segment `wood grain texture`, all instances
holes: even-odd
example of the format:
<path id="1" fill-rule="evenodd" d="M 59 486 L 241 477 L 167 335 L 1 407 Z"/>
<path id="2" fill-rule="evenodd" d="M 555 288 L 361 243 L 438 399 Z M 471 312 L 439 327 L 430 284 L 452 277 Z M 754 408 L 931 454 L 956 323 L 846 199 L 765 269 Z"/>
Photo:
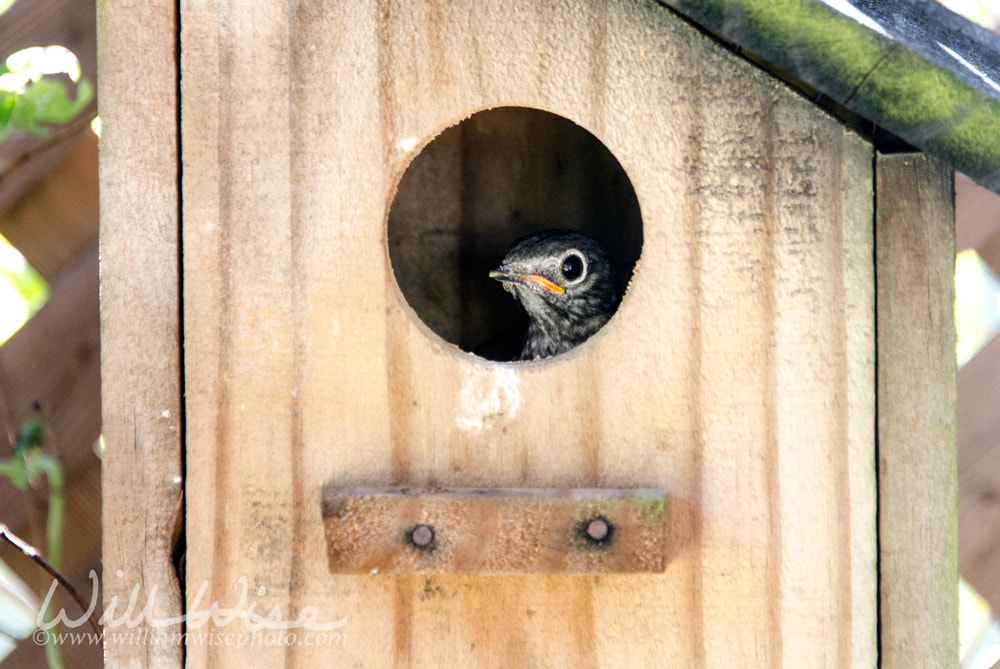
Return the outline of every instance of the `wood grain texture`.
<path id="1" fill-rule="evenodd" d="M 179 667 L 183 658 L 183 646 L 169 635 L 180 632 L 179 618 L 183 605 L 171 555 L 180 526 L 182 497 L 179 266 L 179 236 L 176 18 L 174 2 L 134 3 L 102 2 L 98 11 L 101 114 L 104 128 L 100 144 L 102 426 L 106 445 L 103 462 L 103 606 L 111 621 L 106 626 L 106 663 L 116 667 Z M 135 597 L 134 611 L 127 616 L 135 626 L 123 624 L 130 597 Z M 154 619 L 176 621 L 156 627 Z"/>
<path id="2" fill-rule="evenodd" d="M 245 604 L 294 618 L 307 606 L 323 621 L 346 619 L 340 644 L 188 645 L 189 667 L 294 666 L 873 666 L 876 660 L 875 426 L 871 147 L 798 97 L 650 2 L 570 3 L 489 2 L 233 4 L 182 0 L 185 375 L 188 482 L 188 596 L 230 607 L 240 601 L 242 578 L 253 585 Z M 558 113 L 583 126 L 604 142 L 626 170 L 639 199 L 644 227 L 642 256 L 621 310 L 602 333 L 568 355 L 540 364 L 487 363 L 442 342 L 419 323 L 401 297 L 387 259 L 385 222 L 396 184 L 415 152 L 441 130 L 482 108 L 519 104 Z M 597 576 L 330 576 L 319 499 L 325 484 L 490 487 L 650 487 L 670 491 L 669 562 L 664 574 Z"/>
<path id="3" fill-rule="evenodd" d="M 876 254 L 878 322 L 878 437 L 881 645 L 883 667 L 956 666 L 958 659 L 958 614 L 956 430 L 956 367 L 954 313 L 954 195 L 951 172 L 934 159 L 918 154 L 878 155 L 877 170 Z"/>
<path id="4" fill-rule="evenodd" d="M 368 574 L 566 574 L 663 572 L 666 554 L 665 531 L 668 514 L 668 498 L 659 490 L 574 489 L 427 489 L 350 486 L 324 486 L 322 493 L 322 509 L 331 573 Z M 417 538 L 417 527 L 423 527 L 423 539 Z"/>

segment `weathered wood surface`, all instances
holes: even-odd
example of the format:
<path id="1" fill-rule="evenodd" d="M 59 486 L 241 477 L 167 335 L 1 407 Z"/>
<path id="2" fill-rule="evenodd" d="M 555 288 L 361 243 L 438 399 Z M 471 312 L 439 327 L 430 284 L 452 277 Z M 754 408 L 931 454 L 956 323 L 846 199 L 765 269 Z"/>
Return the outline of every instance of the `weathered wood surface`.
<path id="1" fill-rule="evenodd" d="M 359 574 L 558 574 L 663 572 L 666 562 L 666 523 L 668 516 L 668 497 L 659 490 L 567 489 L 427 489 L 350 486 L 324 486 L 322 493 L 322 510 L 331 572 Z"/>
<path id="2" fill-rule="evenodd" d="M 958 665 L 958 613 L 956 431 L 956 366 L 954 316 L 954 195 L 951 172 L 934 159 L 918 154 L 878 155 L 877 166 L 876 261 L 877 282 L 880 593 L 882 668 Z"/>
<path id="3" fill-rule="evenodd" d="M 187 596 L 234 607 L 249 581 L 246 605 L 294 619 L 309 606 L 321 621 L 346 620 L 337 644 L 188 645 L 189 667 L 298 666 L 874 666 L 876 658 L 875 454 L 871 148 L 803 100 L 648 1 L 539 6 L 528 2 L 230 4 L 181 0 L 185 391 L 187 405 Z M 643 255 L 624 304 L 604 332 L 571 354 L 544 364 L 487 364 L 430 336 L 403 304 L 387 260 L 385 218 L 400 174 L 423 142 L 474 111 L 498 105 L 526 105 L 562 114 L 594 133 L 622 163 L 637 193 L 645 226 Z M 669 562 L 664 574 L 608 576 L 330 576 L 319 499 L 327 484 L 555 487 L 654 487 L 670 491 Z M 243 631 L 239 621 L 201 629 Z"/>
<path id="4" fill-rule="evenodd" d="M 103 592 L 105 612 L 114 603 L 114 623 L 106 624 L 106 663 L 115 667 L 179 667 L 183 658 L 183 647 L 172 634 L 180 633 L 181 593 L 172 560 L 175 539 L 180 529 L 183 482 L 181 462 L 181 347 L 179 291 L 179 235 L 176 18 L 174 2 L 130 3 L 102 2 L 98 14 L 101 112 L 104 127 L 100 145 L 102 427 L 106 445 L 103 462 Z M 131 595 L 134 599 L 130 626 L 123 623 Z M 154 619 L 175 621 L 157 627 Z"/>

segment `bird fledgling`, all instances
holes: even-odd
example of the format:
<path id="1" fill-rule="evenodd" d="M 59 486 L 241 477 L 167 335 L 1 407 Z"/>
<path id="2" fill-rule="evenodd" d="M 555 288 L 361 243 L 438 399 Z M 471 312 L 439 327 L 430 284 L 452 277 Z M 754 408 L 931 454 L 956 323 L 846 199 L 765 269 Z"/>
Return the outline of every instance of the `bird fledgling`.
<path id="1" fill-rule="evenodd" d="M 585 234 L 570 230 L 552 230 L 526 235 L 512 245 L 499 267 L 489 273 L 489 277 L 502 282 L 504 289 L 512 293 L 527 313 L 529 323 L 519 360 L 535 360 L 560 354 L 578 345 L 596 333 L 613 315 L 620 301 L 613 267 L 606 251 L 600 244 Z"/>

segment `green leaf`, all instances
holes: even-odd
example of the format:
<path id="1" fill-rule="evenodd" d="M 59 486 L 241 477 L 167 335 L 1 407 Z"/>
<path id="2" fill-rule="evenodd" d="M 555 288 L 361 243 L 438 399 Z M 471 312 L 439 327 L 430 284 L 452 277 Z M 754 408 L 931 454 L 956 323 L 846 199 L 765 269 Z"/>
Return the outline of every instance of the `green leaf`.
<path id="1" fill-rule="evenodd" d="M 55 77 L 44 76 L 27 85 L 21 93 L 0 92 L 0 141 L 13 129 L 19 129 L 45 136 L 48 132 L 46 125 L 67 123 L 77 116 L 82 109 L 92 100 L 94 92 L 92 84 L 85 78 L 81 79 L 76 86 L 76 100 L 71 99 L 65 82 Z"/>
<path id="2" fill-rule="evenodd" d="M 17 97 L 14 93 L 6 91 L 0 90 L 0 141 L 2 141 L 11 130 L 10 121 Z"/>
<path id="3" fill-rule="evenodd" d="M 18 433 L 15 449 L 15 456 L 22 456 L 28 449 L 42 446 L 42 441 L 43 435 L 41 423 L 38 418 L 33 417 L 24 421 Z"/>
<path id="4" fill-rule="evenodd" d="M 18 273 L 0 267 L 0 271 L 29 305 L 30 311 L 29 316 L 34 314 L 40 306 L 44 303 L 48 296 L 48 285 L 44 278 L 31 266 L 25 263 L 24 269 Z"/>
<path id="5" fill-rule="evenodd" d="M 5 461 L 0 461 L 0 474 L 7 476 L 14 486 L 22 490 L 27 487 L 29 480 L 29 475 L 26 464 L 22 456 L 16 455 Z"/>

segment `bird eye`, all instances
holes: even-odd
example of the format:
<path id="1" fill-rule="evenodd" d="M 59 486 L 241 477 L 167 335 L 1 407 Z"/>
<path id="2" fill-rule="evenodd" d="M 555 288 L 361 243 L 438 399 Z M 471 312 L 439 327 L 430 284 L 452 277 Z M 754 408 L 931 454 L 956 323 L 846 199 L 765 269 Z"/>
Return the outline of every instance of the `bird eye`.
<path id="1" fill-rule="evenodd" d="M 561 271 L 564 278 L 569 282 L 575 282 L 581 279 L 584 275 L 586 267 L 584 259 L 578 253 L 574 252 L 566 256 L 563 260 L 561 266 Z"/>

